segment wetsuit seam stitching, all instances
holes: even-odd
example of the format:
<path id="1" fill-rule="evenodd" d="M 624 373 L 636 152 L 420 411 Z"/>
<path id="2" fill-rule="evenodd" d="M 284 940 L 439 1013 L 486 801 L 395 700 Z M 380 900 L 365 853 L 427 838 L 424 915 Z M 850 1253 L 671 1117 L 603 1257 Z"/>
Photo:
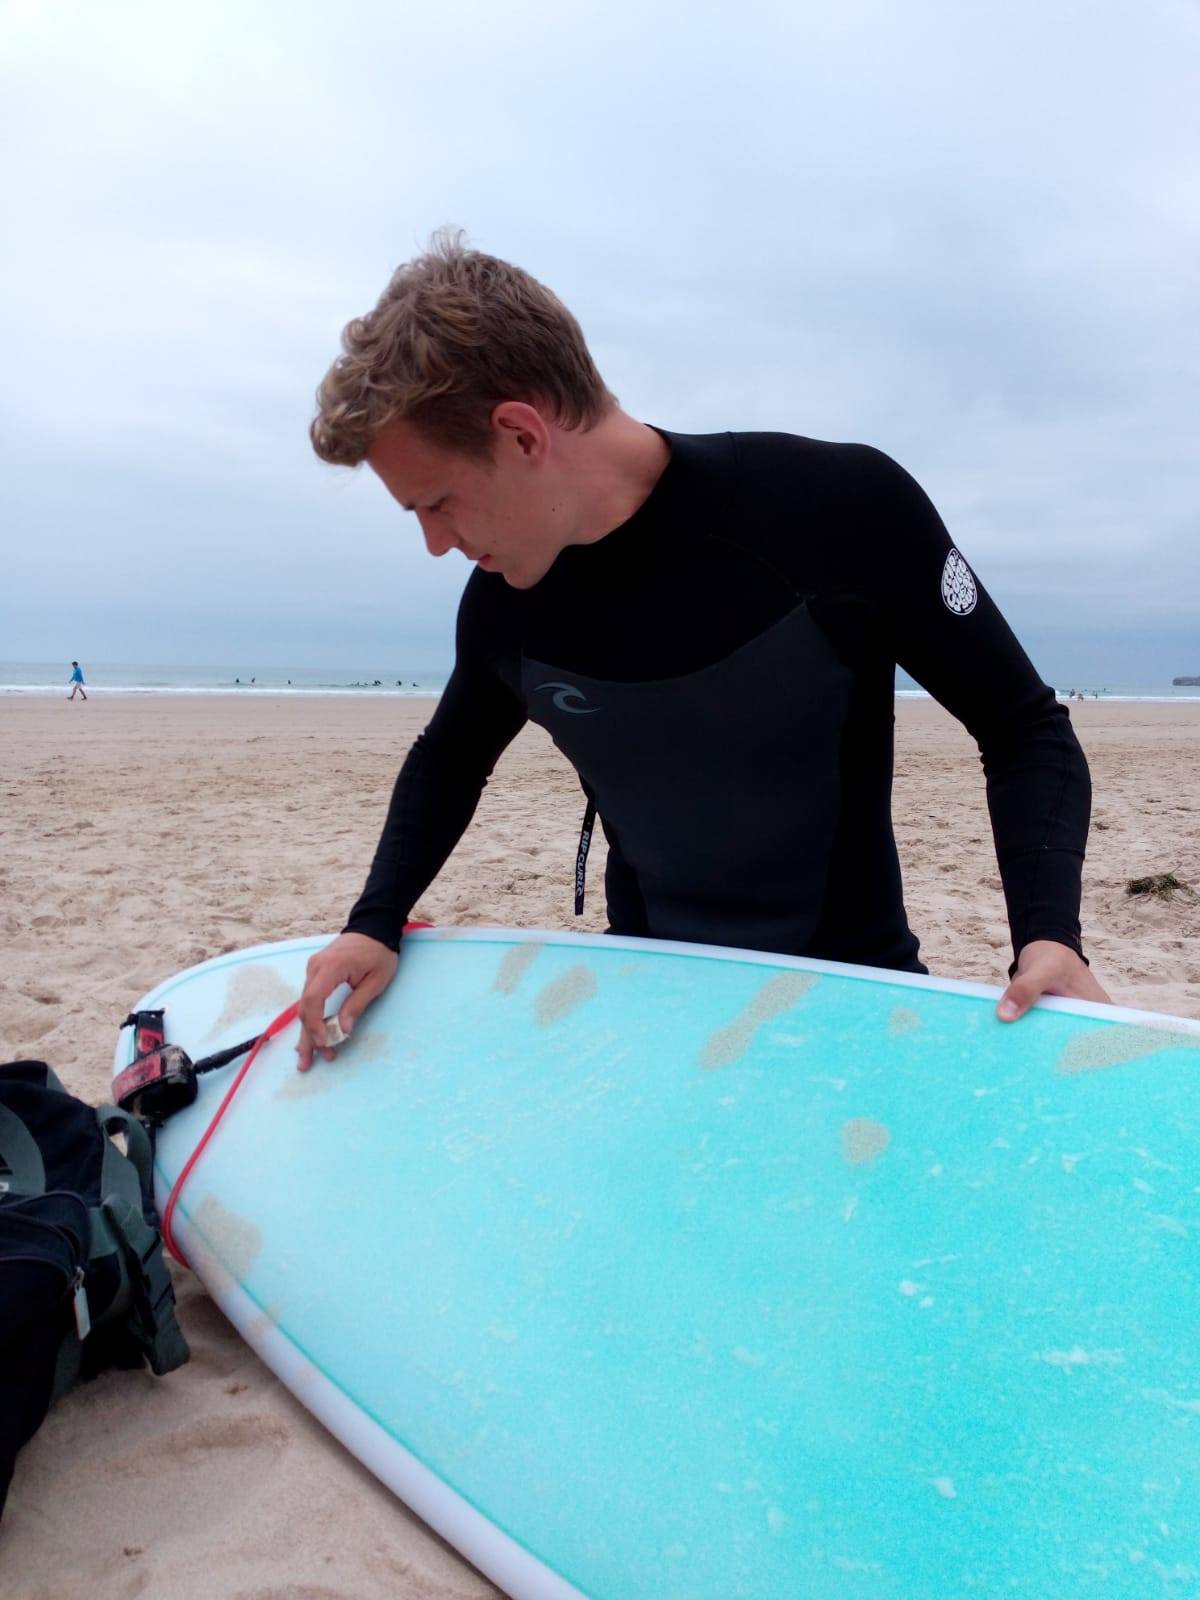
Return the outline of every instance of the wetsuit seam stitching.
<path id="1" fill-rule="evenodd" d="M 1022 910 L 1022 940 L 1015 954 L 1019 957 L 1020 951 L 1028 941 L 1025 935 L 1031 920 L 1031 907 L 1036 901 L 1040 880 L 1042 864 L 1045 856 L 1050 849 L 1049 840 L 1057 825 L 1071 774 L 1068 772 L 1063 775 L 1053 812 L 1047 824 L 1042 841 L 1034 853 L 1036 857 L 1036 864 L 1026 903 Z"/>

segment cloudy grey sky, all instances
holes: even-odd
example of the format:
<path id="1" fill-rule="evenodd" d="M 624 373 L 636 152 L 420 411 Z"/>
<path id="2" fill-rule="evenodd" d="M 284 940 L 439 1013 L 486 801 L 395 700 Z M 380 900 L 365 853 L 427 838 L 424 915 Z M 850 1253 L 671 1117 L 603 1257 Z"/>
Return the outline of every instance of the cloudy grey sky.
<path id="1" fill-rule="evenodd" d="M 579 316 L 606 380 L 635 415 L 681 431 L 764 427 L 877 444 L 915 473 L 1046 673 L 1142 687 L 1200 668 L 1200 322 L 1200 7 L 1192 0 L 823 0 L 666 3 L 322 0 L 1 0 L 0 519 L 8 552 L 0 592 L 0 657 L 436 668 L 447 664 L 463 558 L 429 559 L 416 527 L 370 478 L 317 463 L 305 437 L 314 392 L 346 319 L 371 305 L 392 269 L 446 222 L 548 282 Z"/>

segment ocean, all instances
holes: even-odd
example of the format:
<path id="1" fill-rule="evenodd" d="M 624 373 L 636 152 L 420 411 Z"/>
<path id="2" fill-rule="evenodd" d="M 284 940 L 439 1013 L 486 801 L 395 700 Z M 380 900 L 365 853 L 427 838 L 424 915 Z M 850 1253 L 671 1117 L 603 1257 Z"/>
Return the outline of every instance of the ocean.
<path id="1" fill-rule="evenodd" d="M 448 675 L 381 666 L 349 668 L 273 667 L 256 666 L 253 661 L 233 666 L 82 662 L 87 693 L 205 695 L 267 692 L 286 695 L 328 695 L 425 696 L 441 694 Z M 0 694 L 45 695 L 69 693 L 72 667 L 70 663 L 0 662 Z"/>
<path id="2" fill-rule="evenodd" d="M 363 695 L 406 697 L 438 695 L 445 688 L 447 674 L 378 665 L 352 668 L 264 667 L 250 663 L 233 666 L 82 662 L 88 694 L 212 695 L 216 694 Z M 1065 679 L 1049 679 L 1063 698 L 1074 688 L 1090 699 L 1132 702 L 1165 702 L 1200 699 L 1200 686 L 1174 686 L 1169 683 L 1098 685 Z M 0 662 L 0 695 L 68 694 L 71 663 Z M 928 693 L 900 675 L 897 698 L 929 698 Z"/>

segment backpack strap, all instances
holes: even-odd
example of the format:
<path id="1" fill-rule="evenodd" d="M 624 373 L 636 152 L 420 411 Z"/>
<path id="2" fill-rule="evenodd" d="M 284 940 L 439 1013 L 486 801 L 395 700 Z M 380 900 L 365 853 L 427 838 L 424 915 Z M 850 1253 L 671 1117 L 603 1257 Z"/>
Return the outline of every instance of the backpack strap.
<path id="1" fill-rule="evenodd" d="M 91 1242 L 87 1257 L 88 1264 L 116 1254 L 120 1268 L 120 1285 L 105 1313 L 105 1320 L 128 1311 L 134 1298 L 134 1287 L 130 1280 L 129 1264 L 121 1233 L 114 1229 L 112 1217 L 104 1202 L 109 1200 L 120 1201 L 122 1216 L 126 1209 L 141 1215 L 143 1193 L 140 1170 L 113 1142 L 110 1132 L 124 1132 L 132 1152 L 135 1138 L 127 1125 L 132 1119 L 113 1106 L 101 1106 L 94 1111 L 102 1142 L 101 1167 L 99 1178 L 99 1204 L 90 1208 Z"/>
<path id="2" fill-rule="evenodd" d="M 158 1231 L 145 1222 L 140 1200 L 134 1205 L 119 1194 L 106 1197 L 99 1209 L 120 1250 L 132 1292 L 129 1319 L 129 1329 L 155 1373 L 161 1376 L 189 1360 L 189 1349 L 175 1315 L 173 1290 Z"/>
<path id="3" fill-rule="evenodd" d="M 135 1165 L 144 1193 L 149 1197 L 153 1198 L 153 1143 L 147 1128 L 137 1116 L 114 1106 L 104 1107 L 107 1118 L 106 1126 L 111 1129 L 114 1120 L 119 1120 L 125 1133 L 127 1158 Z"/>
<path id="4" fill-rule="evenodd" d="M 46 1175 L 41 1153 L 36 1141 L 20 1117 L 4 1105 L 0 1103 L 0 1182 L 7 1191 L 29 1195 L 39 1195 L 45 1192 Z"/>
<path id="5" fill-rule="evenodd" d="M 173 1291 L 157 1229 L 145 1221 L 143 1198 L 152 1200 L 152 1159 L 149 1139 L 141 1123 L 127 1112 L 108 1104 L 97 1109 L 96 1118 L 105 1140 L 101 1179 L 102 1201 L 97 1215 L 121 1256 L 130 1288 L 129 1327 L 155 1374 L 160 1376 L 186 1362 L 190 1353 L 175 1315 Z M 113 1132 L 125 1133 L 127 1153 L 123 1154 L 112 1141 Z"/>
<path id="6" fill-rule="evenodd" d="M 96 1121 L 105 1140 L 101 1176 L 101 1192 L 104 1197 L 116 1191 L 132 1203 L 140 1204 L 142 1196 L 153 1197 L 152 1161 L 148 1136 L 142 1124 L 129 1113 L 112 1105 L 102 1105 L 95 1110 Z M 112 1141 L 112 1133 L 123 1133 L 126 1140 L 126 1153 L 122 1153 Z"/>

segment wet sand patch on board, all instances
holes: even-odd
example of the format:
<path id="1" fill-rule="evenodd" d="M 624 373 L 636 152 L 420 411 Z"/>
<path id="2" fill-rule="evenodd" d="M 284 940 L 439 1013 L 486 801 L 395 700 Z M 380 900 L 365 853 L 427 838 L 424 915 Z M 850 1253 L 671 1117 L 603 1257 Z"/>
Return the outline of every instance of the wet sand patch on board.
<path id="1" fill-rule="evenodd" d="M 231 976 L 222 1011 L 215 1021 L 208 1036 L 213 1037 L 224 1028 L 248 1017 L 265 1015 L 267 1020 L 271 1020 L 298 999 L 295 989 L 269 968 L 249 964 L 237 969 Z"/>
<path id="2" fill-rule="evenodd" d="M 273 1100 L 296 1101 L 329 1091 L 356 1066 L 382 1059 L 388 1054 L 389 1038 L 385 1032 L 379 1030 L 349 1037 L 336 1050 L 334 1062 L 327 1062 L 316 1055 L 308 1071 L 290 1070 L 272 1096 Z"/>
<path id="3" fill-rule="evenodd" d="M 1103 1025 L 1069 1039 L 1058 1060 L 1056 1071 L 1064 1075 L 1108 1069 L 1124 1065 L 1168 1049 L 1186 1050 L 1200 1052 L 1200 1034 L 1144 1024 Z"/>
<path id="4" fill-rule="evenodd" d="M 515 992 L 526 972 L 544 947 L 541 943 L 530 942 L 512 947 L 505 952 L 492 987 L 493 992 L 509 995 Z"/>
<path id="5" fill-rule="evenodd" d="M 786 1012 L 819 982 L 818 976 L 810 973 L 784 972 L 773 975 L 734 1021 L 711 1035 L 702 1053 L 701 1064 L 706 1071 L 731 1065 L 745 1055 L 761 1026 Z"/>
<path id="6" fill-rule="evenodd" d="M 841 1132 L 842 1155 L 848 1164 L 858 1166 L 869 1164 L 885 1151 L 891 1142 L 890 1130 L 884 1125 L 871 1119 L 857 1118 L 848 1120 L 843 1126 Z"/>
<path id="7" fill-rule="evenodd" d="M 888 1030 L 890 1037 L 903 1037 L 911 1035 L 920 1030 L 923 1025 L 922 1020 L 918 1013 L 907 1007 L 897 1006 L 892 1011 L 889 1019 Z"/>
<path id="8" fill-rule="evenodd" d="M 243 1279 L 262 1249 L 262 1235 L 256 1225 L 223 1205 L 216 1196 L 209 1194 L 199 1205 L 192 1220 L 211 1250 L 234 1278 Z"/>
<path id="9" fill-rule="evenodd" d="M 597 983 L 593 970 L 583 965 L 577 965 L 568 969 L 545 986 L 536 997 L 535 1005 L 538 1024 L 544 1025 L 561 1019 L 597 992 Z"/>

